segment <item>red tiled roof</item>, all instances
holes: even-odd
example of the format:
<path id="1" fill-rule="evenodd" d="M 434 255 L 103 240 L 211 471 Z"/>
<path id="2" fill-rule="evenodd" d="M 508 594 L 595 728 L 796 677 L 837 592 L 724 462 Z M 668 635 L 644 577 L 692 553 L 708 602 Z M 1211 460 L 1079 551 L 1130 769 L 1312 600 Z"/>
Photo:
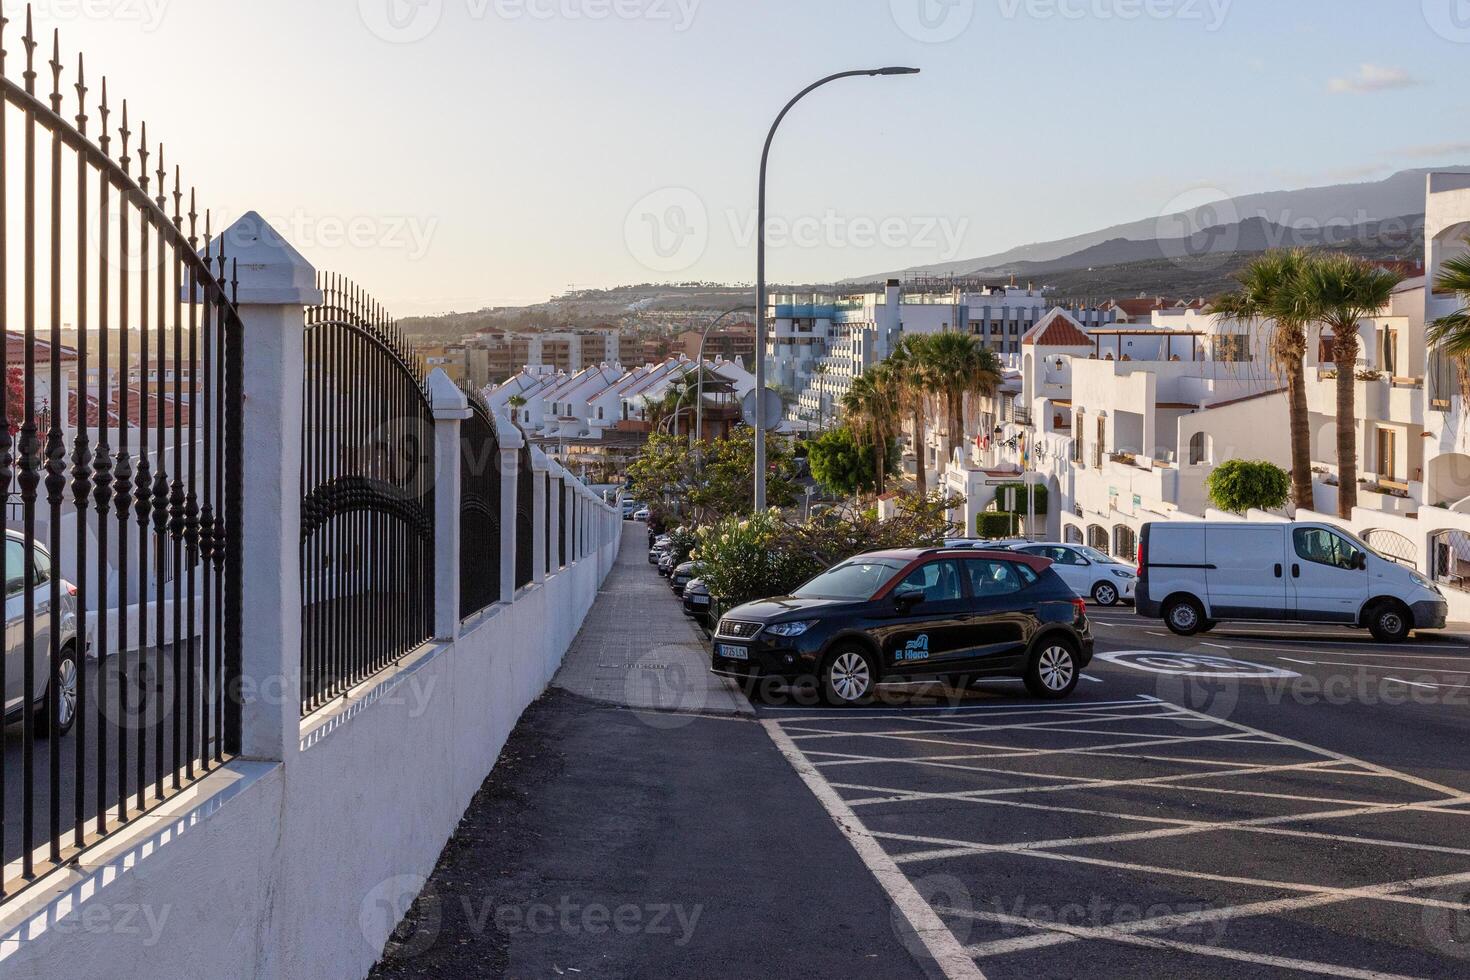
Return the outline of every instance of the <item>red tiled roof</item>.
<path id="1" fill-rule="evenodd" d="M 1047 315 L 1028 332 L 1023 340 L 1023 345 L 1061 347 L 1094 346 L 1094 340 L 1063 311 L 1058 309 Z"/>
<path id="2" fill-rule="evenodd" d="M 25 361 L 24 333 L 7 330 L 6 334 L 7 346 L 7 364 L 23 365 Z M 51 344 L 37 335 L 34 343 L 33 360 L 38 363 L 49 361 L 51 353 Z M 77 360 L 77 351 L 73 348 L 61 345 L 61 358 L 63 362 L 73 362 Z"/>
<path id="3" fill-rule="evenodd" d="M 150 390 L 146 402 L 150 430 L 158 424 L 159 415 L 162 411 L 165 428 L 171 428 L 175 420 L 175 404 L 171 392 L 161 395 L 155 390 Z M 142 409 L 145 403 L 139 388 L 131 386 L 127 394 L 127 414 L 130 425 L 136 427 L 140 425 Z M 86 396 L 87 410 L 87 426 L 97 425 L 99 405 L 97 396 L 90 393 Z M 78 412 L 76 391 L 69 393 L 68 417 L 70 426 L 77 426 Z M 107 424 L 114 427 L 119 417 L 117 398 L 110 399 L 107 414 Z M 190 407 L 187 401 L 179 406 L 178 421 L 181 426 L 188 425 L 190 418 Z"/>

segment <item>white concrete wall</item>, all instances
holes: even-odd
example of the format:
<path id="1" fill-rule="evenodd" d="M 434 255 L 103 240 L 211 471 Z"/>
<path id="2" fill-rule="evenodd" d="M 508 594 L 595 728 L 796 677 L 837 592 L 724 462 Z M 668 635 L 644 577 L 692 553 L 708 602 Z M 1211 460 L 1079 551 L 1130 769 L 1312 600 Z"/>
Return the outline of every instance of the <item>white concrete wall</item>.
<path id="1" fill-rule="evenodd" d="M 234 762 L 109 841 L 49 887 L 40 885 L 0 912 L 0 969 L 6 977 L 217 978 L 359 978 L 368 972 L 492 766 L 522 711 L 546 688 L 617 556 L 621 524 L 591 508 L 606 543 L 580 561 L 470 621 L 458 642 L 427 645 L 396 671 L 375 676 L 338 704 L 303 721 L 301 750 L 287 763 Z M 117 927 L 126 910 L 140 910 L 137 931 Z"/>

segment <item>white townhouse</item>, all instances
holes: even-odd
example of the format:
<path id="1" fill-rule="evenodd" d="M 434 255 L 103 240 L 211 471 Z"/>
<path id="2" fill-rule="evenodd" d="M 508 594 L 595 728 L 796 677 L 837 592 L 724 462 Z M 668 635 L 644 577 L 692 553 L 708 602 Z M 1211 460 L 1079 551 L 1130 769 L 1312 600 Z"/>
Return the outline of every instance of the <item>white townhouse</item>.
<path id="1" fill-rule="evenodd" d="M 1272 323 L 1235 324 L 1194 305 L 1154 309 L 1148 324 L 1081 329 L 1046 324 L 1027 346 L 1014 421 L 1000 424 L 992 451 L 953 461 L 951 469 L 1019 474 L 1024 467 L 1050 488 L 1053 503 L 1044 532 L 1132 558 L 1142 523 L 1164 519 L 1228 518 L 1210 508 L 1203 486 L 1213 467 L 1231 458 L 1265 459 L 1289 467 L 1288 409 L 1282 380 L 1266 352 Z M 1427 176 L 1425 275 L 1405 280 L 1382 309 L 1358 322 L 1360 349 L 1354 380 L 1359 471 L 1358 504 L 1350 519 L 1337 519 L 1336 380 L 1331 331 L 1314 334 L 1305 362 L 1314 478 L 1314 509 L 1298 517 L 1339 522 L 1385 554 L 1433 577 L 1450 597 L 1452 619 L 1470 619 L 1470 432 L 1461 378 L 1454 364 L 1426 344 L 1427 325 L 1459 308 L 1464 299 L 1433 288 L 1445 260 L 1470 248 L 1470 175 L 1437 173 Z M 967 513 L 990 504 L 982 480 L 947 474 L 950 485 L 973 491 Z M 1070 351 L 1051 344 L 1066 338 L 1074 342 Z"/>
<path id="2" fill-rule="evenodd" d="M 567 376 L 545 366 L 529 366 L 500 385 L 487 387 L 482 394 L 489 406 L 498 414 L 511 415 L 510 402 L 517 397 L 526 402 L 515 413 L 517 420 L 525 431 L 538 431 L 544 426 L 546 419 L 546 404 L 544 395 L 559 385 Z"/>

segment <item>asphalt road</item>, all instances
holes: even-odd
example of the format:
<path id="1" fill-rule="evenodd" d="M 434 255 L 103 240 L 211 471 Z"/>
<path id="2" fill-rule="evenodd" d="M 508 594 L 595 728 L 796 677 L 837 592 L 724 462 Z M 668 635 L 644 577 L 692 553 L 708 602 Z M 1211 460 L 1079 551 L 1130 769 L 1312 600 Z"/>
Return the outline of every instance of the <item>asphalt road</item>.
<path id="1" fill-rule="evenodd" d="M 775 701 L 758 707 L 764 726 L 837 820 L 877 850 L 864 859 L 881 881 L 896 868 L 909 887 L 889 890 L 890 898 L 917 922 L 940 920 L 946 927 L 927 954 L 948 959 L 948 976 L 1031 977 L 1106 976 L 1233 977 L 1296 975 L 1464 977 L 1470 973 L 1470 648 L 1459 635 L 1425 635 L 1398 647 L 1374 643 L 1366 633 L 1317 627 L 1227 626 L 1187 641 L 1125 608 L 1093 610 L 1099 654 L 1070 701 L 1037 703 L 1017 684 L 994 682 L 964 693 L 937 685 L 890 689 L 877 709 L 849 711 Z"/>

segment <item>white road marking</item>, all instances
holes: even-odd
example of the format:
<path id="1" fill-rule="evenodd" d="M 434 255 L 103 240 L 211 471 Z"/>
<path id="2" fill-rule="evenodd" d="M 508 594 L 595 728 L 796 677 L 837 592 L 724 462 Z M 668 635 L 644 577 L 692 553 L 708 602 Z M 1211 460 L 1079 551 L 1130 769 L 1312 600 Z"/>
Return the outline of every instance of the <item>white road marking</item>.
<path id="1" fill-rule="evenodd" d="M 1224 650 L 1232 650 L 1232 647 L 1212 642 L 1202 642 L 1201 646 L 1211 647 Z"/>
<path id="2" fill-rule="evenodd" d="M 1104 683 L 1103 679 L 1091 675 L 1084 672 L 1081 676 L 1082 679 L 1090 682 L 1099 683 Z"/>
<path id="3" fill-rule="evenodd" d="M 1409 681 L 1394 677 L 1386 677 L 1384 679 L 1390 681 L 1407 685 L 1407 686 L 1430 689 L 1440 689 L 1442 685 L 1414 682 Z"/>
<path id="4" fill-rule="evenodd" d="M 853 847 L 895 906 L 902 914 L 948 980 L 984 980 L 984 974 L 928 902 L 923 898 L 885 850 L 863 826 L 840 796 L 810 763 L 775 721 L 769 719 L 761 722 L 772 741 L 806 784 Z"/>
<path id="5" fill-rule="evenodd" d="M 1082 702 L 1070 703 L 1065 707 L 1049 704 L 1020 705 L 1012 703 L 989 705 L 933 706 L 888 708 L 851 708 L 833 709 L 825 713 L 811 714 L 812 708 L 799 706 L 763 706 L 760 710 L 764 712 L 808 712 L 807 716 L 782 720 L 782 724 L 800 721 L 860 720 L 906 718 L 914 714 L 939 712 L 962 716 L 973 714 L 989 715 L 1032 712 L 1059 712 L 1125 705 L 1140 707 L 1159 703 L 1161 699 L 1146 695 L 1140 695 L 1133 699 L 1103 702 Z"/>
<path id="6" fill-rule="evenodd" d="M 1054 930 L 1040 935 L 973 945 L 967 948 L 971 954 L 981 958 L 1027 949 L 1087 939 L 1117 942 L 1157 949 L 1166 949 L 1290 970 L 1351 978 L 1355 980 L 1415 980 L 1409 976 L 1273 955 L 1252 953 L 1213 945 L 1190 943 L 1160 937 L 1137 934 L 1140 929 L 1159 920 L 1144 920 L 1104 927 L 1061 925 L 1002 914 L 943 909 L 948 914 L 968 914 L 977 919 Z M 1152 928 L 1172 928 L 1173 924 L 1161 924 Z M 1179 919 L 1184 915 L 1163 918 Z"/>
<path id="7" fill-rule="evenodd" d="M 1286 657 L 1279 657 L 1283 660 L 1289 662 L 1306 665 L 1316 665 L 1315 661 L 1298 660 Z"/>

